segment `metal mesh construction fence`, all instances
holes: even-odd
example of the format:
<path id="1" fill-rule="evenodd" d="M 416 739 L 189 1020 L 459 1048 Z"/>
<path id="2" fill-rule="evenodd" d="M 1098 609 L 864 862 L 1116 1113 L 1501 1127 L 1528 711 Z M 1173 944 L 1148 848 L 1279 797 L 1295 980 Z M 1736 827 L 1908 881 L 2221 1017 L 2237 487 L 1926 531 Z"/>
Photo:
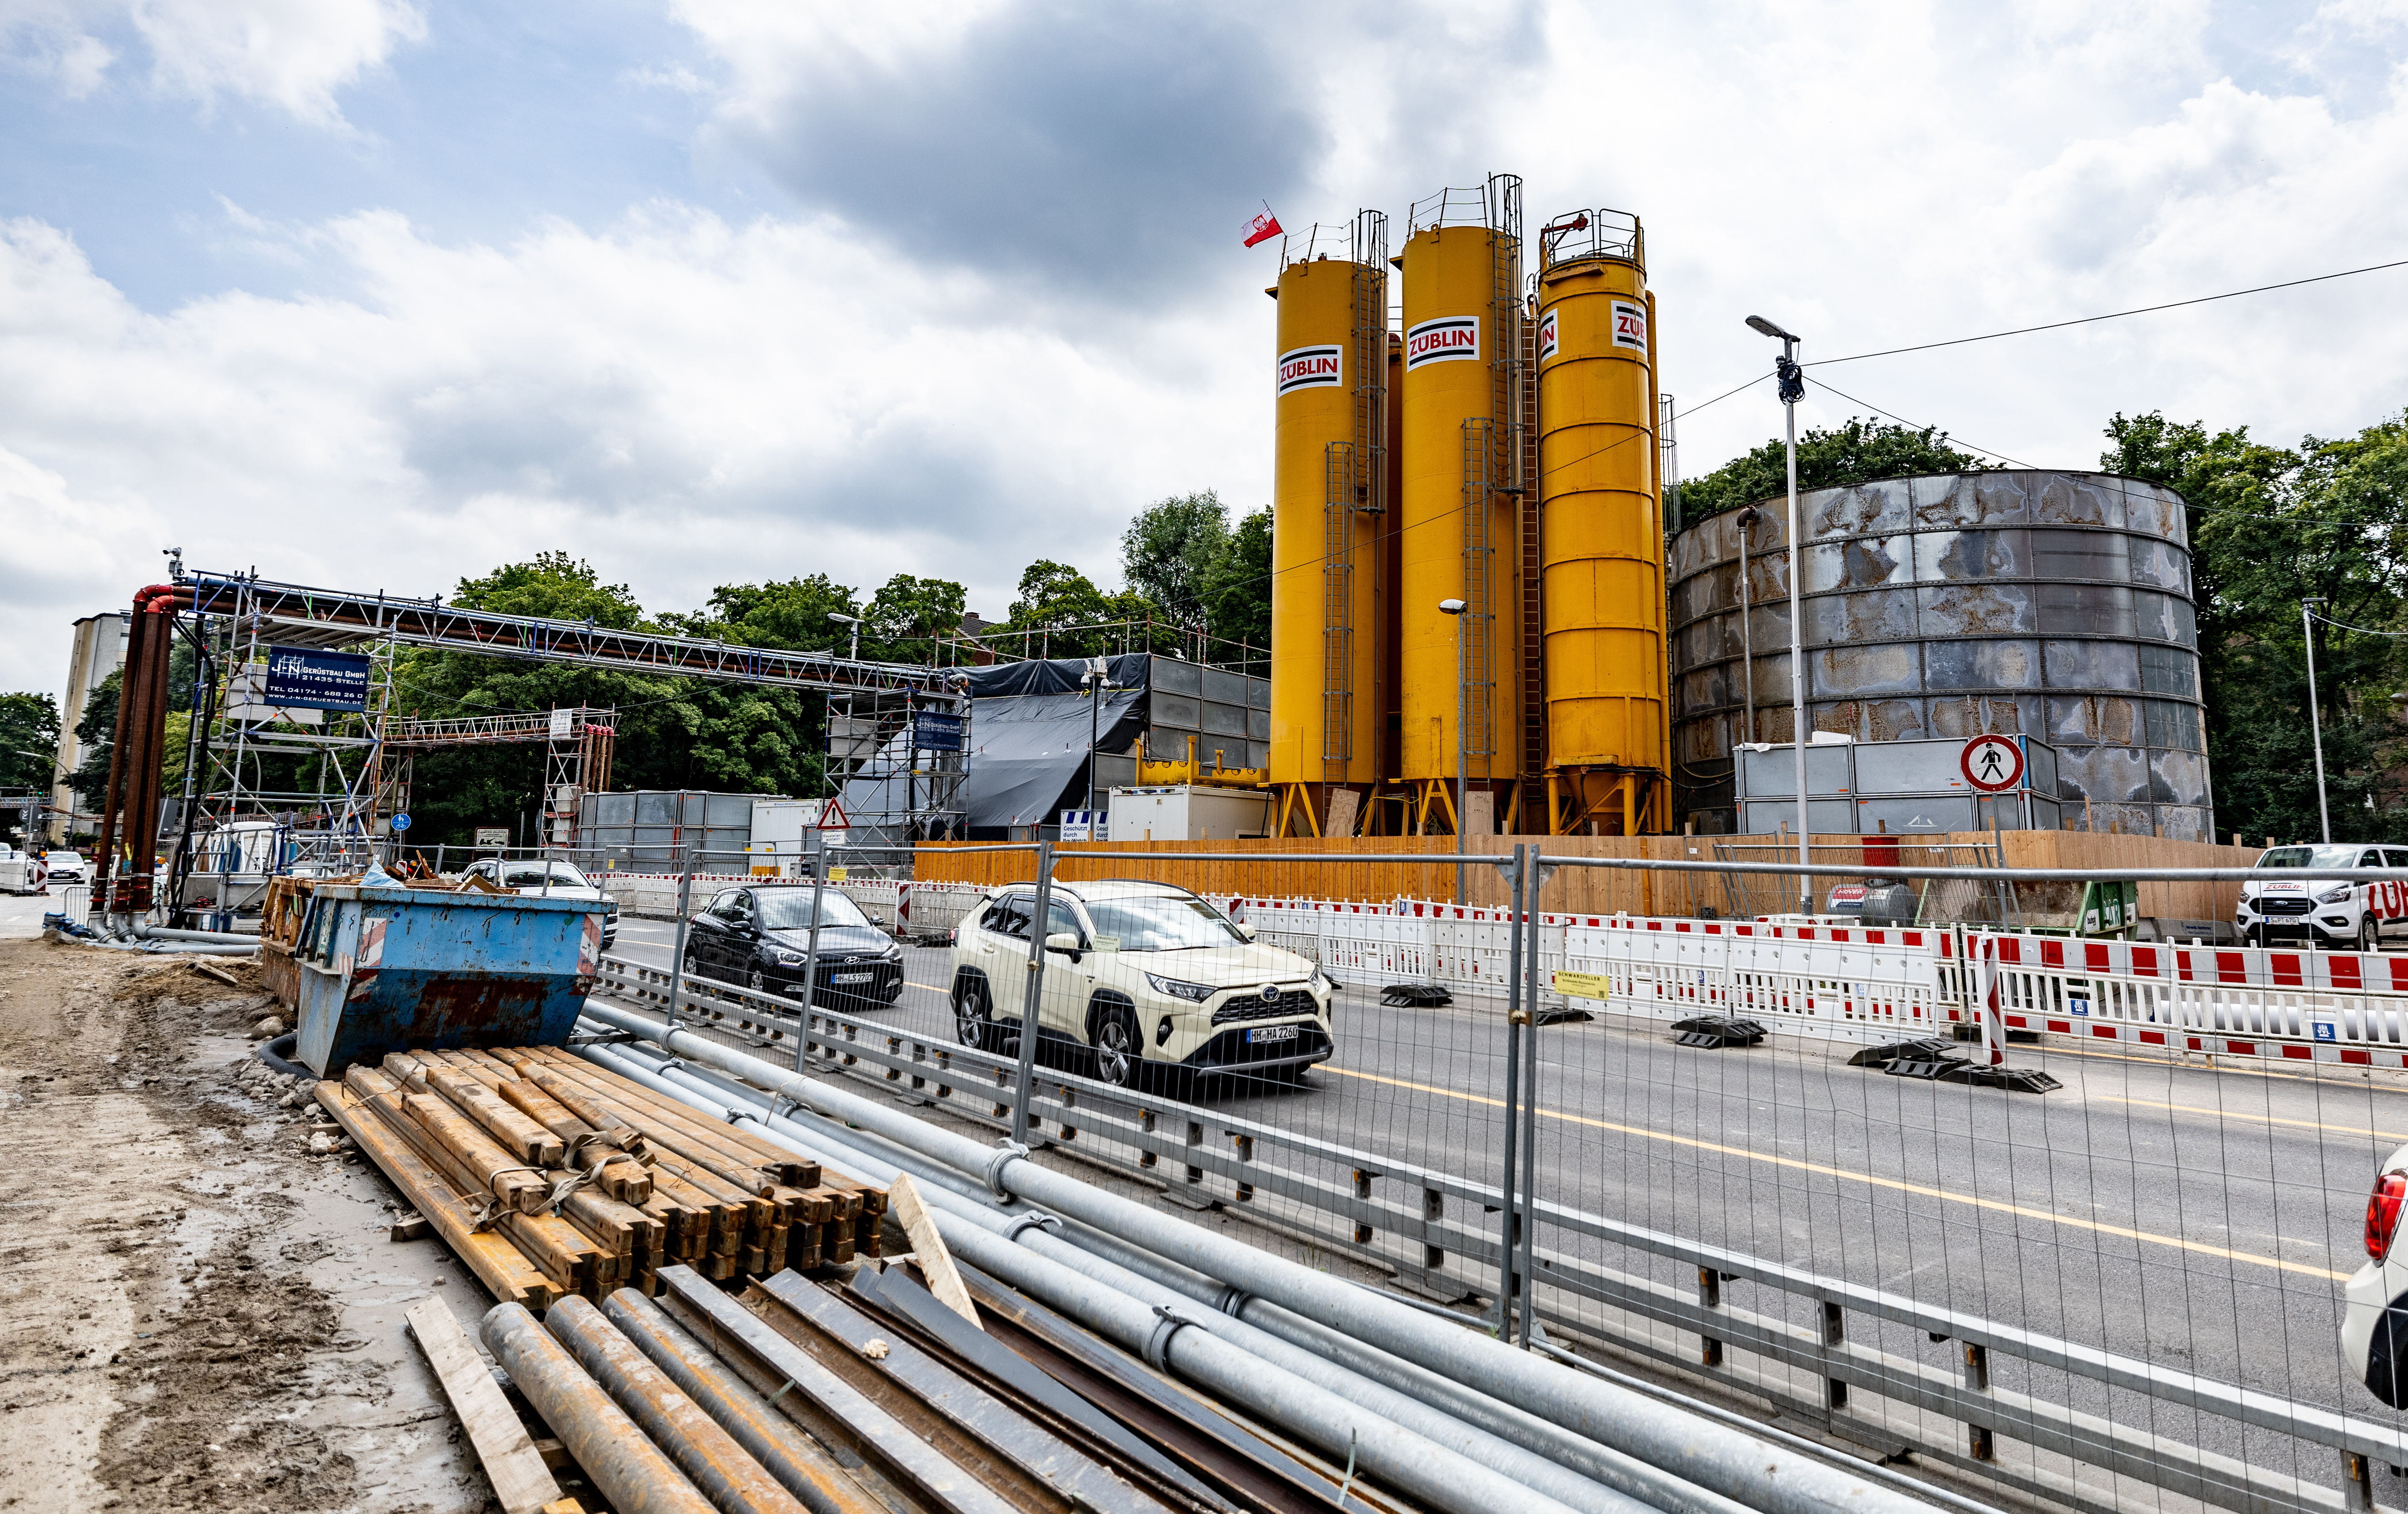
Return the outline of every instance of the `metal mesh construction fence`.
<path id="1" fill-rule="evenodd" d="M 1297 953 L 1335 979 L 1334 1054 L 1299 1081 L 1242 1075 L 1107 1086 L 1075 1045 L 1035 1059 L 1024 1095 L 1016 1046 L 967 1048 L 943 1017 L 843 1013 L 689 979 L 685 1013 L 802 1061 L 1119 1171 L 1179 1204 L 1244 1211 L 1299 1242 L 1374 1263 L 1403 1289 L 1526 1344 L 1719 1400 L 1919 1467 L 1960 1492 L 2084 1508 L 2313 1509 L 2399 1502 L 2408 1439 L 2341 1345 L 2344 1282 L 2363 1260 L 2369 1182 L 2408 1129 L 2408 958 L 2094 942 L 1961 924 L 1872 930 L 1797 921 L 1578 915 L 1548 909 L 1559 873 L 1526 911 L 1431 899 L 1228 899 L 1264 944 Z M 666 974 L 617 962 L 614 992 L 666 1001 Z M 1981 1021 L 1997 987 L 1989 1040 L 1961 1041 Z"/>

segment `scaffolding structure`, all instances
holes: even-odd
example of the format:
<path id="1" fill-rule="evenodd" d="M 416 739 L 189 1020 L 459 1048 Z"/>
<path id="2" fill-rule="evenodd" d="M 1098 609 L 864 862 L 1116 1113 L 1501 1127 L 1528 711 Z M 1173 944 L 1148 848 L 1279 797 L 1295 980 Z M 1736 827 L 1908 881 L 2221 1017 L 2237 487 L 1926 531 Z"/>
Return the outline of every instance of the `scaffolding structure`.
<path id="1" fill-rule="evenodd" d="M 497 613 L 419 599 L 274 582 L 251 574 L 185 573 L 178 562 L 173 583 L 143 591 L 136 604 L 196 653 L 180 797 L 165 805 L 155 798 L 164 744 L 164 687 L 123 703 L 107 810 L 127 823 L 105 847 L 103 908 L 150 909 L 154 852 L 164 865 L 165 910 L 223 927 L 257 905 L 276 874 L 357 872 L 390 850 L 396 816 L 407 815 L 416 752 L 450 747 L 540 742 L 547 747 L 541 850 L 566 854 L 578 850 L 578 799 L 609 784 L 618 726 L 615 711 L 579 708 L 431 721 L 403 718 L 394 710 L 394 659 L 409 647 L 819 693 L 828 709 L 828 780 L 844 789 L 859 827 L 898 835 L 950 835 L 960 828 L 961 751 L 930 758 L 921 746 L 935 713 L 967 725 L 968 700 L 962 677 L 951 670 L 853 660 L 827 652 L 762 648 Z M 272 696 L 268 660 L 281 653 L 340 652 L 366 660 L 358 699 L 340 707 Z"/>

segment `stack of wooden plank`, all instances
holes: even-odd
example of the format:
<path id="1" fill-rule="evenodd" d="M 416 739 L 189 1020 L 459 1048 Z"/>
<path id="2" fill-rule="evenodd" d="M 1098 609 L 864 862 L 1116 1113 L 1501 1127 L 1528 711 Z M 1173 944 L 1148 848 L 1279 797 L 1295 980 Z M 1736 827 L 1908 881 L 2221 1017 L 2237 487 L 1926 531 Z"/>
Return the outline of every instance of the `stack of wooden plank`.
<path id="1" fill-rule="evenodd" d="M 681 1263 L 717 1281 L 877 1255 L 885 1192 L 824 1173 L 819 1164 L 554 1048 L 401 1051 L 317 1084 L 315 1096 L 498 1298 L 539 1310 L 571 1293 L 596 1300 L 625 1285 L 653 1295 L 660 1266 Z"/>

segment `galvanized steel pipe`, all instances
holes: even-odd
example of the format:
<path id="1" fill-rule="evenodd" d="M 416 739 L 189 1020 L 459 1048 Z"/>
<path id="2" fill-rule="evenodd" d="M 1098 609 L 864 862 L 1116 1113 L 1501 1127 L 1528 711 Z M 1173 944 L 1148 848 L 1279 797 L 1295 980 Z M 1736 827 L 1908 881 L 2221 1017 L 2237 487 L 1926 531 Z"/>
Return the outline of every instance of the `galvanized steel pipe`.
<path id="1" fill-rule="evenodd" d="M 711 1504 L 650 1440 L 522 1305 L 505 1302 L 487 1313 L 480 1331 L 489 1350 L 618 1514 L 718 1514 Z"/>
<path id="2" fill-rule="evenodd" d="M 666 1028 L 637 1013 L 588 1001 L 587 1016 L 662 1045 L 674 1054 L 743 1077 L 795 1103 L 853 1123 L 968 1172 L 990 1175 L 996 1187 L 1042 1207 L 1140 1243 L 1165 1257 L 1336 1329 L 1768 1514 L 1824 1514 L 1835 1507 L 1908 1514 L 1928 1514 L 1930 1506 L 1895 1490 L 1512 1348 L 1440 1321 L 1309 1268 L 1164 1215 L 1147 1207 L 939 1128 L 886 1103 L 803 1078 L 692 1033 Z"/>
<path id="3" fill-rule="evenodd" d="M 1541 1433 L 1519 1438 L 1407 1388 L 1398 1376 L 1416 1373 L 1442 1383 L 1462 1402 L 1480 1403 L 1474 1393 L 1354 1342 L 1358 1361 L 1340 1363 L 1319 1341 L 1291 1342 L 1224 1307 L 1230 1290 L 1195 1273 L 1146 1257 L 1140 1248 L 1117 1247 L 1127 1260 L 1099 1255 L 1078 1240 L 1016 1222 L 991 1204 L 942 1183 L 922 1190 L 949 1245 L 967 1221 L 1149 1307 L 1202 1304 L 1195 1315 L 1198 1325 L 1272 1365 L 1398 1423 L 1401 1427 L 1548 1496 L 1591 1514 L 1634 1514 L 1650 1507 L 1670 1514 L 1745 1514 L 1742 1506 L 1629 1457 L 1525 1415 L 1518 1417 Z M 767 1133 L 771 1139 L 860 1170 L 854 1176 L 889 1182 L 899 1165 L 860 1147 L 862 1132 L 822 1130 L 773 1116 Z M 681 1067 L 660 1075 L 699 1109 L 722 1110 L 721 1098 L 763 1103 L 768 1094 L 722 1087 Z M 1388 1375 L 1362 1370 L 1360 1360 L 1377 1358 L 1391 1369 Z M 614 1055 L 603 1066 L 633 1065 L 637 1057 Z M 1574 1461 L 1556 1453 L 1568 1448 L 1582 1453 Z M 1270 1307 L 1254 1300 L 1246 1307 Z"/>
<path id="4" fill-rule="evenodd" d="M 658 1368 L 588 1300 L 573 1294 L 551 1305 L 543 1323 L 653 1443 L 663 1449 L 723 1514 L 805 1514 L 804 1507 L 710 1416 Z"/>
<path id="5" fill-rule="evenodd" d="M 1210 1301 L 1191 1313 L 1195 1323 L 1236 1348 L 1308 1384 L 1392 1421 L 1402 1430 L 1584 1514 L 1647 1514 L 1652 1507 L 1672 1514 L 1742 1514 L 1738 1506 L 1633 1463 L 1622 1481 L 1603 1485 L 1560 1464 L 1225 1314 Z M 1141 1309 L 1187 1311 L 1196 1299 L 1032 1226 L 1014 1226 L 1013 1217 L 943 1186 L 922 1190 L 946 1243 L 965 1255 L 964 1226 L 973 1226 L 999 1242 L 1013 1242 Z M 781 1116 L 770 1122 L 769 1139 L 857 1169 L 855 1176 L 884 1182 L 899 1168 L 850 1143 Z M 751 1098 L 710 1086 L 681 1068 L 664 1073 L 698 1109 L 720 1108 L 716 1095 Z M 1640 1483 L 1676 1495 L 1669 1500 L 1650 1496 L 1625 1483 Z M 1056 1306 L 1080 1318 L 1082 1299 Z M 596 1065 L 614 1066 L 636 1059 L 621 1056 Z M 1287 1426 L 1310 1437 L 1312 1425 Z"/>

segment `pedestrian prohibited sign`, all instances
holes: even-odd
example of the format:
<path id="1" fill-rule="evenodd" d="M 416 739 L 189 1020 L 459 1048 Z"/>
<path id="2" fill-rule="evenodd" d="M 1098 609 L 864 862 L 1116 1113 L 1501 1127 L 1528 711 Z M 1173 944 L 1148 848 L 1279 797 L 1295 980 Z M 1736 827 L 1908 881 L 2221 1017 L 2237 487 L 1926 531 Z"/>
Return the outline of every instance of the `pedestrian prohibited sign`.
<path id="1" fill-rule="evenodd" d="M 2000 793 L 2019 787 L 2024 777 L 2025 758 L 2018 742 L 2008 736 L 1984 734 L 1967 741 L 1960 755 L 1960 769 L 1967 781 L 1975 789 L 1986 793 Z"/>

